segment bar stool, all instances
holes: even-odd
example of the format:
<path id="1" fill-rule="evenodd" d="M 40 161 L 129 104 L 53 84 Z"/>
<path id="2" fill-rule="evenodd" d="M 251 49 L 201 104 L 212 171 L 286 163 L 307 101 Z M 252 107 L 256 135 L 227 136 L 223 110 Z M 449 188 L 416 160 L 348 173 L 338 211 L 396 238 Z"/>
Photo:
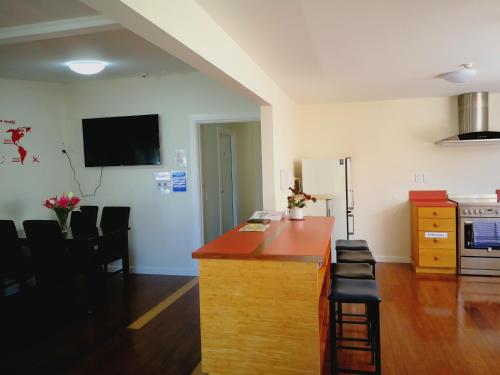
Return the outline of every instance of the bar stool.
<path id="1" fill-rule="evenodd" d="M 330 304 L 331 346 L 332 374 L 345 373 L 354 373 L 381 374 L 381 358 L 380 335 L 380 315 L 379 306 L 381 299 L 377 287 L 376 280 L 345 279 L 339 278 L 332 282 L 331 293 L 329 297 Z M 338 303 L 343 304 L 343 303 L 366 304 L 367 308 L 367 318 L 370 329 L 368 339 L 337 337 L 337 320 L 335 314 L 335 305 Z M 372 356 L 372 361 L 375 366 L 375 371 L 371 372 L 367 372 L 339 367 L 337 361 L 337 350 L 347 350 L 370 351 Z M 366 342 L 370 343 L 369 347 L 346 346 L 342 344 L 339 345 L 337 341 Z"/>
<path id="2" fill-rule="evenodd" d="M 373 270 L 373 275 L 375 278 L 375 268 L 376 262 L 373 256 L 369 250 L 358 250 L 354 251 L 350 250 L 338 250 L 337 253 L 337 263 L 366 263 L 370 264 Z"/>
<path id="3" fill-rule="evenodd" d="M 334 280 L 339 279 L 357 279 L 374 280 L 373 269 L 369 263 L 334 263 L 332 266 L 331 278 Z M 339 332 L 341 337 L 343 334 L 343 317 L 345 316 L 366 318 L 368 314 L 350 313 L 344 313 L 343 310 L 342 303 L 337 303 L 337 319 L 339 322 Z M 367 324 L 366 320 L 362 321 L 350 321 L 346 323 L 359 324 Z M 370 334 L 370 328 L 368 325 L 368 339 Z"/>
<path id="4" fill-rule="evenodd" d="M 369 250 L 368 244 L 366 240 L 344 240 L 340 239 L 342 240 L 336 240 L 335 244 L 335 248 L 337 251 L 340 250 Z"/>

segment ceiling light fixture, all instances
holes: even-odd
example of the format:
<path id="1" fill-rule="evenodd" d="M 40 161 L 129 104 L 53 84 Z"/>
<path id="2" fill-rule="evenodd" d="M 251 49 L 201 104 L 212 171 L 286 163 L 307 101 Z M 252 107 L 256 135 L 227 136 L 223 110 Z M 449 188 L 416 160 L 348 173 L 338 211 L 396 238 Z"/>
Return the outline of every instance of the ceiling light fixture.
<path id="1" fill-rule="evenodd" d="M 99 73 L 104 70 L 108 63 L 102 61 L 92 60 L 83 60 L 79 61 L 72 61 L 65 63 L 73 72 L 84 75 L 91 75 Z"/>
<path id="2" fill-rule="evenodd" d="M 476 69 L 472 69 L 472 63 L 468 63 L 466 64 L 461 64 L 462 69 L 457 70 L 441 74 L 439 77 L 449 82 L 456 83 L 465 83 L 471 81 L 476 75 L 478 71 Z"/>

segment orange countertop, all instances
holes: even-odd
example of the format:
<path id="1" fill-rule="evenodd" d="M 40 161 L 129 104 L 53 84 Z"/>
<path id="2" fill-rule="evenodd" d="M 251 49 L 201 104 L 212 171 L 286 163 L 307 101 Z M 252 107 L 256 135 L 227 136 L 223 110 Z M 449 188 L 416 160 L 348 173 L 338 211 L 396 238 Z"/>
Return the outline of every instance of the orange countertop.
<path id="1" fill-rule="evenodd" d="M 334 221 L 334 217 L 306 217 L 301 221 L 294 221 L 286 218 L 278 222 L 271 222 L 269 228 L 264 232 L 242 232 L 238 230 L 247 223 L 242 224 L 192 253 L 192 259 L 222 259 L 275 260 L 286 260 L 310 262 L 321 261 L 326 257 L 330 250 L 330 245 Z"/>
<path id="2" fill-rule="evenodd" d="M 409 191 L 409 199 L 411 203 L 418 207 L 456 207 L 457 205 L 456 203 L 448 200 L 447 197 L 447 192 L 444 190 L 433 190 L 429 191 Z"/>
<path id="3" fill-rule="evenodd" d="M 445 200 L 417 200 L 415 201 L 411 201 L 411 203 L 418 207 L 456 207 L 457 205 L 456 203 L 451 201 Z"/>

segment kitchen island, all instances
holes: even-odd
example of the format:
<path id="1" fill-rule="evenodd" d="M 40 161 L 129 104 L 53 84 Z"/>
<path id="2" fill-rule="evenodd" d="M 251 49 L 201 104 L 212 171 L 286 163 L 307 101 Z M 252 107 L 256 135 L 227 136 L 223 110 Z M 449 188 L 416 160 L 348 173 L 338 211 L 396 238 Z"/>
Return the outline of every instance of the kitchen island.
<path id="1" fill-rule="evenodd" d="M 227 374 L 321 374 L 323 370 L 328 328 L 329 310 L 327 297 L 329 290 L 331 237 L 334 221 L 332 217 L 307 217 L 302 221 L 285 220 L 270 223 L 270 227 L 264 232 L 240 232 L 241 225 L 191 254 L 199 263 L 200 312 L 201 332 L 202 372 L 210 375 Z"/>

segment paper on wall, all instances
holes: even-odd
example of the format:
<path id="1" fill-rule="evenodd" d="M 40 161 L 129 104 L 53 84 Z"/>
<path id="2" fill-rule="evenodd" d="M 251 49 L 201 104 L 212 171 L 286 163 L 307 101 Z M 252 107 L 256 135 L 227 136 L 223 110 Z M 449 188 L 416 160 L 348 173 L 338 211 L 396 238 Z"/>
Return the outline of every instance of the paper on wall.
<path id="1" fill-rule="evenodd" d="M 162 194 L 169 194 L 171 191 L 171 184 L 172 184 L 170 172 L 155 172 L 155 179 L 157 191 Z"/>

